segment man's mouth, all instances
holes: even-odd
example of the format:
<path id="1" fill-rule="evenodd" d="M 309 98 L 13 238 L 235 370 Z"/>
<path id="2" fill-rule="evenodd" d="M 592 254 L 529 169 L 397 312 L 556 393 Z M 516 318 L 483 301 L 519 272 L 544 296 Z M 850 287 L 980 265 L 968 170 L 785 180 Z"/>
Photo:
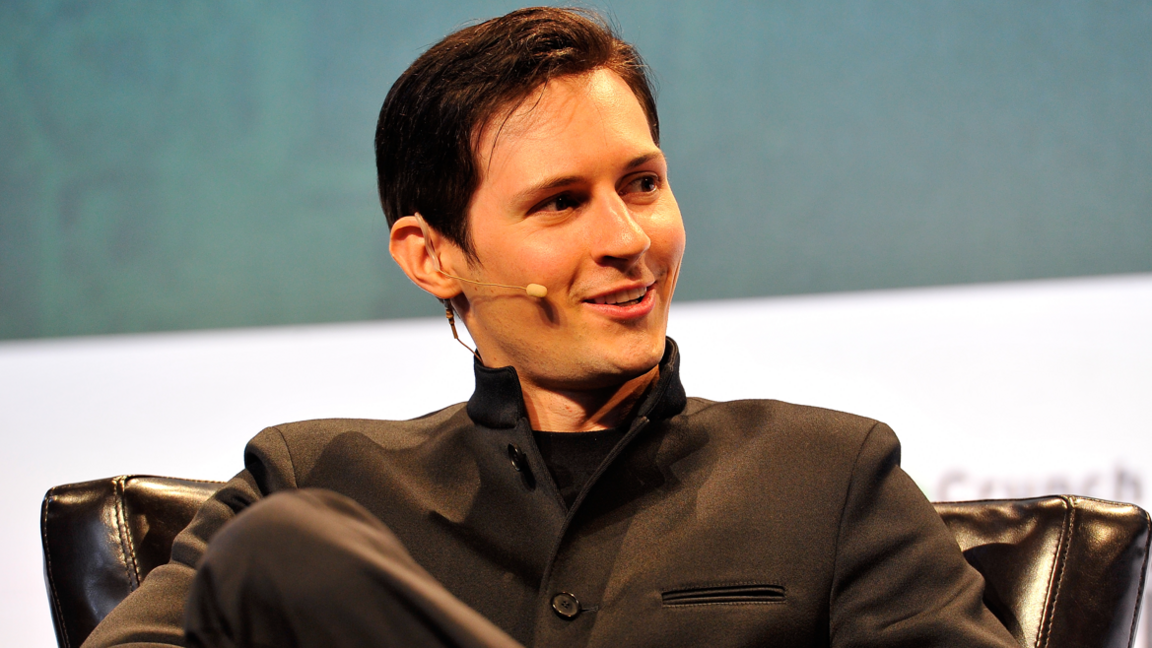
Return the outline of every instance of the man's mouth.
<path id="1" fill-rule="evenodd" d="M 593 303 L 600 304 L 622 306 L 628 306 L 636 304 L 643 300 L 644 296 L 650 287 L 641 286 L 636 288 L 624 290 L 597 297 L 591 300 Z"/>

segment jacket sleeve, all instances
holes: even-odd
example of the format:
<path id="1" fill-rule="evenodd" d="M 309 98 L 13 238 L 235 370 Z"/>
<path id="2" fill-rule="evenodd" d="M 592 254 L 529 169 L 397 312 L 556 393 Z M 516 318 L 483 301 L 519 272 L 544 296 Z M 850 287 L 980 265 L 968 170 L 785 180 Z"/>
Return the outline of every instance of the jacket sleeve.
<path id="1" fill-rule="evenodd" d="M 911 478 L 900 467 L 900 446 L 892 430 L 879 422 L 870 430 L 860 448 L 846 496 L 838 533 L 835 570 L 830 603 L 830 640 L 833 647 L 870 646 L 929 648 L 946 646 L 1019 648 L 1018 644 L 983 603 L 984 579 L 967 563 L 951 533 Z"/>
<path id="2" fill-rule="evenodd" d="M 241 511 L 262 497 L 276 490 L 295 487 L 295 479 L 286 445 L 280 432 L 274 428 L 268 428 L 250 442 L 245 451 L 245 469 L 227 483 L 203 505 L 191 522 L 174 540 L 170 562 L 154 569 L 142 582 L 140 586 L 111 611 L 84 642 L 82 648 L 127 647 L 134 648 L 184 646 L 183 620 L 185 603 L 199 561 L 212 537 L 229 521 Z"/>

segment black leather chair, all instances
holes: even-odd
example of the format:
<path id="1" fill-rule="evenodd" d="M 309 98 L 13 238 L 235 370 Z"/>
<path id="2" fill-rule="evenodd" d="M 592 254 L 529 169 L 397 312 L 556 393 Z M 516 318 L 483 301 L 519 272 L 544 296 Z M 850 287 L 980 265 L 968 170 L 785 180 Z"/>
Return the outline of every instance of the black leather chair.
<path id="1" fill-rule="evenodd" d="M 1133 643 L 1152 537 L 1152 524 L 1147 513 L 1137 506 L 1074 496 L 1053 496 L 1029 499 L 936 503 L 936 508 L 954 534 L 968 561 L 986 577 L 986 603 L 1021 643 L 1030 648 L 1130 648 Z M 124 476 L 56 487 L 46 494 L 41 511 L 46 581 L 58 643 L 63 648 L 77 647 L 108 612 L 140 584 L 152 568 L 168 561 L 173 537 L 189 522 L 201 503 L 220 487 L 220 483 L 145 476 Z"/>
<path id="2" fill-rule="evenodd" d="M 968 562 L 986 578 L 985 603 L 1023 646 L 1039 648 L 1128 648 L 1134 644 L 1152 537 L 1148 513 L 1134 505 L 1076 496 L 1063 495 L 1026 499 L 935 503 L 935 507 L 956 538 Z"/>
<path id="3" fill-rule="evenodd" d="M 120 476 L 114 478 L 57 486 L 48 491 L 42 504 L 41 525 L 46 582 L 57 640 L 61 648 L 77 648 L 101 620 L 141 582 L 153 568 L 169 561 L 174 536 L 189 523 L 201 504 L 220 487 L 222 483 L 147 476 Z"/>

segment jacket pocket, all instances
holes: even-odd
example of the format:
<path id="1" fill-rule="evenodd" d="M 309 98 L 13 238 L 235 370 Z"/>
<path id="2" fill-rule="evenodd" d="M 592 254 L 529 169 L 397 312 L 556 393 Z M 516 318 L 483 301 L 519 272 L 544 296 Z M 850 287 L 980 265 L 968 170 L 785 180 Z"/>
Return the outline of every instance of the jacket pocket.
<path id="1" fill-rule="evenodd" d="M 759 584 L 732 584 L 723 585 L 681 588 L 662 592 L 661 596 L 663 605 L 667 607 L 714 604 L 753 604 L 782 603 L 785 599 L 785 588 L 779 585 Z"/>

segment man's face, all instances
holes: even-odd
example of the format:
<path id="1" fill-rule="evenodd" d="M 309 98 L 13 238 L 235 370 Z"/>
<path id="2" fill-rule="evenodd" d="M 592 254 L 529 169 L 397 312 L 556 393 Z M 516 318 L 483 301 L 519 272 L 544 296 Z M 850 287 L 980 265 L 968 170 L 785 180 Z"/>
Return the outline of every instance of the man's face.
<path id="1" fill-rule="evenodd" d="M 588 74 L 555 79 L 525 100 L 505 122 L 498 116 L 482 133 L 477 146 L 481 181 L 469 208 L 470 230 L 479 262 L 469 268 L 458 253 L 451 256 L 456 274 L 483 281 L 520 285 L 536 282 L 548 288 L 547 298 L 537 299 L 518 291 L 461 284 L 466 300 L 454 299 L 488 367 L 514 365 L 523 381 L 548 389 L 581 389 L 610 386 L 650 371 L 661 359 L 669 307 L 684 251 L 685 235 L 679 209 L 668 182 L 666 160 L 652 139 L 645 114 L 629 86 L 614 72 L 599 70 Z"/>

